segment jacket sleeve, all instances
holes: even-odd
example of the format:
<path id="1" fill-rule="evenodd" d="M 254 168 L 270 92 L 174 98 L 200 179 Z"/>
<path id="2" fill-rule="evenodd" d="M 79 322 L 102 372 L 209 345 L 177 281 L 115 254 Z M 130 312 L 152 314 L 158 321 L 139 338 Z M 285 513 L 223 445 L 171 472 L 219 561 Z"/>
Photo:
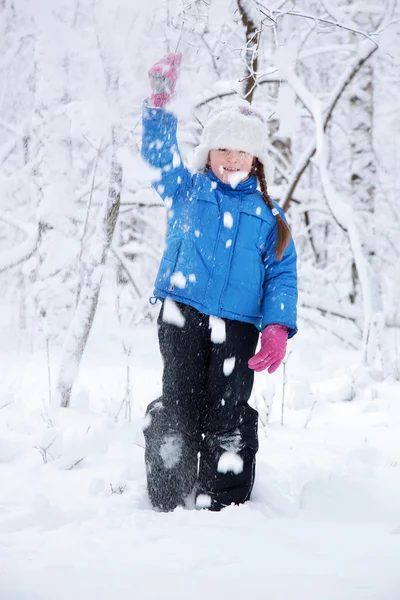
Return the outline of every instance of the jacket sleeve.
<path id="1" fill-rule="evenodd" d="M 297 301 L 298 297 L 297 276 L 297 256 L 295 247 L 292 237 L 284 253 L 282 258 L 279 262 L 276 258 L 277 226 L 275 222 L 268 237 L 264 258 L 265 272 L 263 304 L 263 317 L 262 326 L 263 330 L 267 325 L 274 323 L 279 323 L 288 327 L 288 338 L 293 337 L 297 331 Z M 277 207 L 281 216 L 285 219 L 283 212 Z"/>
<path id="2" fill-rule="evenodd" d="M 160 169 L 161 173 L 160 177 L 151 183 L 163 200 L 170 199 L 185 198 L 192 178 L 189 171 L 183 166 L 177 143 L 176 133 L 177 127 L 177 117 L 163 109 L 150 107 L 146 100 L 143 106 L 142 122 L 143 126 L 142 143 L 142 156 L 150 166 Z"/>

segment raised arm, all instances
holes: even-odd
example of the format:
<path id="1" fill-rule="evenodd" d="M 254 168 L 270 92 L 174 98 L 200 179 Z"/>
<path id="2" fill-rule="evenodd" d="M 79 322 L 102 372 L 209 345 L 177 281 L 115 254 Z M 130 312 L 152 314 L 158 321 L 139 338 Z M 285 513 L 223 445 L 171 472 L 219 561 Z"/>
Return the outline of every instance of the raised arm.
<path id="1" fill-rule="evenodd" d="M 151 183 L 159 195 L 164 199 L 168 198 L 173 199 L 185 197 L 191 178 L 190 172 L 184 166 L 179 151 L 176 134 L 177 126 L 177 118 L 171 113 L 165 110 L 174 92 L 179 71 L 181 55 L 170 54 L 154 65 L 149 71 L 149 76 L 153 94 L 143 104 L 143 115 L 142 156 L 150 165 L 161 170 L 160 177 Z"/>

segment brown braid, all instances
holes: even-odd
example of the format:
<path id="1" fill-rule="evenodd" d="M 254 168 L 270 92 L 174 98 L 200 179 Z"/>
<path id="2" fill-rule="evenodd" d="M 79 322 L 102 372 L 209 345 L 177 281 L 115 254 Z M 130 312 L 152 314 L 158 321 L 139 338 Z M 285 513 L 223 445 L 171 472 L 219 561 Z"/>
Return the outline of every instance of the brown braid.
<path id="1" fill-rule="evenodd" d="M 282 217 L 279 214 L 275 216 L 277 222 L 278 232 L 276 248 L 276 259 L 280 261 L 287 246 L 290 240 L 291 234 L 288 226 Z M 255 158 L 253 170 L 254 174 L 257 176 L 265 203 L 271 211 L 275 208 L 267 190 L 267 184 L 265 174 L 264 166 L 262 162 L 260 162 L 258 158 Z"/>

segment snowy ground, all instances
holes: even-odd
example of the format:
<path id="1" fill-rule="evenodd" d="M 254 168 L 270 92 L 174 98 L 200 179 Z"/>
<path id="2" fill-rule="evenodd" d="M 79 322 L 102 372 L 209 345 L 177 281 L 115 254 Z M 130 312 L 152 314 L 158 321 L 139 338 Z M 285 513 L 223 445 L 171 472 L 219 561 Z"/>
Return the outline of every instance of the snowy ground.
<path id="1" fill-rule="evenodd" d="M 257 378 L 256 391 L 277 389 L 267 429 L 261 428 L 257 476 L 252 501 L 243 506 L 227 508 L 220 513 L 179 509 L 166 515 L 152 511 L 146 498 L 140 421 L 145 405 L 159 394 L 161 368 L 154 325 L 141 325 L 133 331 L 134 346 L 130 360 L 133 392 L 131 423 L 124 418 L 124 409 L 118 414 L 124 392 L 125 360 L 120 344 L 108 334 L 100 318 L 93 332 L 70 409 L 54 412 L 48 409 L 46 353 L 29 358 L 20 341 L 2 336 L 0 360 L 1 373 L 0 414 L 0 600 L 146 600 L 150 599 L 207 600 L 304 600 L 398 600 L 400 596 L 400 383 L 375 381 L 355 366 L 356 354 L 344 352 L 329 339 L 317 338 L 311 331 L 303 330 L 294 342 L 287 367 L 284 424 L 280 424 L 282 373 Z"/>

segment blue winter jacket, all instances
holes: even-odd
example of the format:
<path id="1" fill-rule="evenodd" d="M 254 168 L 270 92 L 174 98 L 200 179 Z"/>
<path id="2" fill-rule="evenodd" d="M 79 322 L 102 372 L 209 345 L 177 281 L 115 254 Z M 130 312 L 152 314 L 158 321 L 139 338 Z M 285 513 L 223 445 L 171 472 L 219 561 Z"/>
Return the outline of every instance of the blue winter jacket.
<path id="1" fill-rule="evenodd" d="M 193 174 L 183 166 L 178 149 L 176 136 L 177 120 L 174 115 L 158 108 L 151 108 L 145 103 L 143 110 L 143 127 L 142 156 L 152 166 L 160 169 L 160 178 L 152 184 L 158 193 L 167 203 L 169 219 L 165 249 L 155 283 L 154 296 L 162 299 L 167 297 L 192 306 L 204 314 L 251 323 L 260 329 L 271 323 L 280 323 L 289 327 L 289 338 L 296 334 L 297 275 L 295 246 L 291 240 L 280 262 L 276 260 L 277 223 L 257 187 L 257 178 L 253 176 L 233 187 L 220 181 L 211 171 Z M 275 205 L 283 217 L 281 208 Z"/>

